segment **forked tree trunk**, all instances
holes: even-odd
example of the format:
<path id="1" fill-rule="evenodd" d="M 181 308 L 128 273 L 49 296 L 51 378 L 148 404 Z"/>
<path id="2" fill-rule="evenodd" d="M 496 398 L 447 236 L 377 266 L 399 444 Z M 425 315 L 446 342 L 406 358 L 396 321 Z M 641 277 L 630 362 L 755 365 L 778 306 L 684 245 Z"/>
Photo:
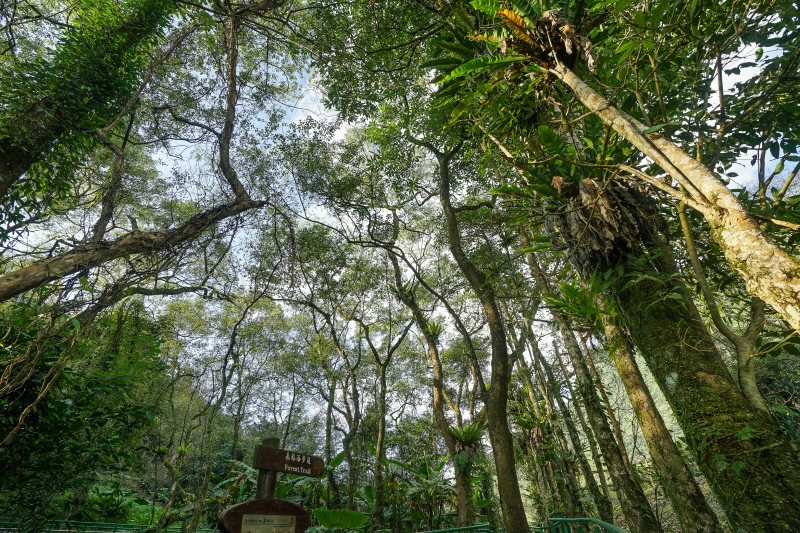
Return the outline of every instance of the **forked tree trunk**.
<path id="1" fill-rule="evenodd" d="M 708 310 L 714 324 L 719 332 L 730 341 L 736 351 L 739 384 L 742 392 L 752 406 L 769 414 L 769 409 L 758 388 L 756 381 L 754 360 L 758 351 L 756 341 L 763 328 L 765 321 L 765 302 L 759 298 L 751 297 L 749 322 L 741 334 L 737 333 L 725 323 L 717 306 L 716 296 L 704 273 L 703 267 L 700 263 L 695 244 L 690 223 L 686 213 L 685 204 L 681 203 L 678 210 L 679 219 L 683 230 L 686 250 L 689 256 L 696 279 L 706 302 Z"/>
<path id="2" fill-rule="evenodd" d="M 701 212 L 709 223 L 711 236 L 717 242 L 734 271 L 744 279 L 748 291 L 766 302 L 782 315 L 793 328 L 800 329 L 800 263 L 777 245 L 761 228 L 757 221 L 716 175 L 666 138 L 658 134 L 644 135 L 647 127 L 619 109 L 591 88 L 569 69 L 561 65 L 550 71 L 562 80 L 588 109 L 596 114 L 608 125 L 666 171 L 679 183 L 685 186 L 689 197 L 687 204 Z M 648 183 L 665 188 L 654 180 Z"/>
<path id="3" fill-rule="evenodd" d="M 491 341 L 491 386 L 488 392 L 488 401 L 486 405 L 487 425 L 496 467 L 498 488 L 506 532 L 511 533 L 530 533 L 522 500 L 515 463 L 513 439 L 508 422 L 508 385 L 511 375 L 511 367 L 505 329 L 493 288 L 485 273 L 479 270 L 469 258 L 462 246 L 461 237 L 456 212 L 451 203 L 449 162 L 461 147 L 459 146 L 444 154 L 428 143 L 420 143 L 435 154 L 439 163 L 440 183 L 440 201 L 445 215 L 450 250 L 457 264 L 480 303 L 486 317 Z"/>
<path id="4" fill-rule="evenodd" d="M 413 293 L 404 291 L 402 273 L 397 256 L 391 249 L 387 247 L 387 254 L 393 266 L 396 288 L 398 297 L 406 306 L 411 311 L 418 328 L 425 338 L 432 367 L 432 402 L 434 419 L 451 456 L 453 461 L 457 494 L 457 526 L 473 526 L 474 512 L 472 504 L 471 476 L 468 469 L 460 467 L 455 455 L 461 451 L 457 447 L 458 443 L 450 431 L 450 425 L 445 415 L 445 398 L 443 370 L 436 339 L 430 329 L 428 320 L 418 303 Z"/>

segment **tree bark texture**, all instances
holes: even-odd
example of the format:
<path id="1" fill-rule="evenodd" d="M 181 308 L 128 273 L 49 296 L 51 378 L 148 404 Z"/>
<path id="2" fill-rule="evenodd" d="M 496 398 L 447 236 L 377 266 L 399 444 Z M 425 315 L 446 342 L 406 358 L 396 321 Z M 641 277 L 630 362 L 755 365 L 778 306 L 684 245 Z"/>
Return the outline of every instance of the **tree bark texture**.
<path id="1" fill-rule="evenodd" d="M 550 71 L 562 80 L 588 109 L 598 115 L 603 121 L 655 162 L 688 191 L 687 204 L 701 212 L 709 223 L 711 236 L 718 243 L 734 271 L 744 279 L 748 291 L 766 302 L 782 315 L 793 328 L 800 329 L 800 263 L 777 245 L 762 229 L 757 221 L 730 190 L 706 167 L 664 137 L 658 134 L 644 135 L 647 127 L 620 110 L 586 84 L 572 71 L 562 65 Z"/>
<path id="2" fill-rule="evenodd" d="M 101 265 L 110 261 L 134 254 L 160 252 L 177 246 L 193 239 L 215 223 L 265 205 L 263 201 L 248 200 L 219 206 L 202 212 L 194 216 L 177 228 L 168 230 L 143 232 L 135 230 L 130 233 L 112 241 L 103 240 L 84 244 L 53 258 L 38 261 L 0 276 L 0 301 L 8 300 L 14 296 L 75 273 Z"/>
<path id="3" fill-rule="evenodd" d="M 507 420 L 508 386 L 511 371 L 505 330 L 502 317 L 497 304 L 494 291 L 485 274 L 476 267 L 463 249 L 456 212 L 451 203 L 449 161 L 461 146 L 444 154 L 434 149 L 439 165 L 440 179 L 440 200 L 446 219 L 450 250 L 457 264 L 477 297 L 486 316 L 491 339 L 491 386 L 488 391 L 487 414 L 487 426 L 496 467 L 498 487 L 506 532 L 511 533 L 530 533 L 523 505 L 515 464 L 513 440 Z"/>
<path id="4" fill-rule="evenodd" d="M 684 533 L 709 533 L 721 531 L 717 518 L 708 505 L 703 494 L 683 459 L 654 403 L 636 362 L 633 348 L 625 335 L 605 313 L 601 318 L 610 353 L 630 400 L 665 492 L 671 503 Z"/>
<path id="5" fill-rule="evenodd" d="M 607 467 L 613 481 L 628 525 L 633 533 L 654 533 L 662 531 L 649 503 L 641 488 L 631 476 L 626 466 L 599 399 L 588 367 L 584 359 L 577 341 L 566 317 L 556 309 L 550 310 L 556 321 L 574 369 L 578 389 L 599 446 L 605 458 Z M 527 253 L 527 258 L 533 277 L 542 292 L 552 293 L 550 284 L 532 253 Z M 522 231 L 523 244 L 529 241 Z"/>
<path id="6" fill-rule="evenodd" d="M 471 477 L 468 470 L 460 467 L 456 459 L 456 453 L 470 453 L 459 449 L 458 442 L 450 431 L 450 425 L 445 414 L 445 398 L 443 370 L 438 348 L 437 340 L 430 330 L 428 320 L 419 305 L 413 293 L 405 291 L 402 274 L 397 256 L 390 248 L 386 250 L 393 268 L 398 297 L 411 312 L 418 327 L 425 339 L 432 367 L 432 404 L 434 419 L 451 456 L 455 473 L 455 481 L 457 493 L 457 526 L 469 526 L 474 524 L 474 511 L 472 505 Z"/>
<path id="7" fill-rule="evenodd" d="M 800 530 L 800 461 L 797 453 L 769 416 L 751 406 L 738 389 L 683 286 L 672 286 L 673 293 L 683 296 L 681 300 L 664 297 L 664 284 L 648 279 L 631 284 L 621 281 L 615 295 L 616 302 L 636 344 L 673 409 L 700 468 L 717 495 L 731 522 L 750 532 L 771 532 Z"/>

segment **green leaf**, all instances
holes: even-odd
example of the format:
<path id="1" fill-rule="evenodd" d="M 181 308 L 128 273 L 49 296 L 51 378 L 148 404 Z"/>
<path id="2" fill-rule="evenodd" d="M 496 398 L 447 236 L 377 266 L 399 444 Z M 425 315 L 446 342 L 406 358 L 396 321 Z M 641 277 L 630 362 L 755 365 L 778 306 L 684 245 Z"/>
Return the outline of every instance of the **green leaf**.
<path id="1" fill-rule="evenodd" d="M 443 79 L 440 83 L 444 83 L 453 79 L 464 76 L 467 74 L 488 71 L 525 59 L 525 56 L 484 56 L 470 60 L 455 69 L 450 74 Z"/>
<path id="2" fill-rule="evenodd" d="M 476 53 L 476 50 L 445 41 L 437 41 L 435 44 L 444 49 L 457 54 L 465 58 L 466 59 L 473 58 Z"/>
<path id="3" fill-rule="evenodd" d="M 522 254 L 530 252 L 536 252 L 541 250 L 550 249 L 553 247 L 550 243 L 545 243 L 537 245 L 530 247 L 524 248 L 518 251 L 517 254 Z"/>
<path id="4" fill-rule="evenodd" d="M 783 346 L 783 350 L 791 355 L 796 357 L 800 357 L 800 349 L 798 349 L 798 347 L 793 344 L 788 344 L 788 343 Z"/>
<path id="5" fill-rule="evenodd" d="M 81 325 L 79 321 L 75 318 L 74 317 L 71 321 L 71 323 L 76 331 L 79 330 Z"/>
<path id="6" fill-rule="evenodd" d="M 540 14 L 538 9 L 537 9 L 526 0 L 512 0 L 511 4 L 516 12 L 523 17 L 529 19 L 525 21 L 532 26 L 534 21 L 539 18 Z"/>
<path id="7" fill-rule="evenodd" d="M 505 8 L 505 6 L 499 2 L 495 0 L 473 0 L 470 3 L 471 6 L 477 10 L 490 15 L 496 15 L 498 11 Z"/>
<path id="8" fill-rule="evenodd" d="M 342 463 L 345 458 L 345 454 L 343 450 L 333 458 L 331 460 L 328 464 L 327 466 L 331 468 L 331 469 L 335 469 L 337 467 Z"/>
<path id="9" fill-rule="evenodd" d="M 658 124 L 651 127 L 644 131 L 644 134 L 647 134 L 654 133 L 662 129 L 667 126 L 677 126 L 681 124 L 677 122 L 670 122 L 668 123 Z"/>
<path id="10" fill-rule="evenodd" d="M 550 127 L 543 125 L 538 127 L 538 135 L 540 140 L 547 150 L 552 154 L 563 155 L 566 151 L 567 146 L 563 141 Z"/>
<path id="11" fill-rule="evenodd" d="M 327 528 L 332 529 L 356 529 L 364 525 L 369 519 L 369 517 L 359 512 L 345 509 L 316 509 L 312 511 L 314 515 L 320 523 Z"/>
<path id="12" fill-rule="evenodd" d="M 740 473 L 745 470 L 747 466 L 745 462 L 739 461 L 735 461 L 731 463 L 730 468 L 738 474 L 742 474 Z"/>
<path id="13" fill-rule="evenodd" d="M 423 68 L 436 68 L 444 66 L 456 66 L 462 64 L 464 60 L 454 57 L 444 57 L 425 62 L 420 66 Z"/>

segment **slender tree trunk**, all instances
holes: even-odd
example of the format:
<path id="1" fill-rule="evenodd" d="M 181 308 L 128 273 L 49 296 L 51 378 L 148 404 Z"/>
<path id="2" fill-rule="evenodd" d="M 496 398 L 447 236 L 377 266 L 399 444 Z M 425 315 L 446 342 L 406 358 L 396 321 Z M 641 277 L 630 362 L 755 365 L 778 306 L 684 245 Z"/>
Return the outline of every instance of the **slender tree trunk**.
<path id="1" fill-rule="evenodd" d="M 541 468 L 538 462 L 539 460 L 536 448 L 529 442 L 529 452 L 526 457 L 529 463 L 529 467 L 538 498 L 533 496 L 534 502 L 540 522 L 546 521 L 550 516 L 547 510 L 548 493 L 543 483 L 543 476 Z"/>
<path id="2" fill-rule="evenodd" d="M 422 143 L 438 158 L 440 177 L 440 200 L 446 219 L 450 250 L 456 262 L 478 299 L 486 317 L 491 340 L 491 384 L 486 405 L 487 425 L 497 472 L 497 480 L 505 527 L 508 533 L 526 533 L 530 531 L 525 513 L 517 476 L 512 435 L 509 428 L 507 416 L 508 390 L 511 368 L 503 320 L 497 304 L 494 291 L 486 275 L 476 267 L 468 257 L 462 246 L 456 211 L 451 204 L 449 162 L 461 147 L 458 146 L 444 155 L 428 143 Z"/>
<path id="3" fill-rule="evenodd" d="M 588 350 L 584 349 L 583 353 L 607 413 L 608 418 L 610 422 L 622 457 L 626 467 L 633 478 L 636 480 L 636 474 L 631 464 L 625 443 L 623 433 L 617 417 L 615 414 L 609 398 L 605 390 L 604 386 L 595 366 L 591 355 Z"/>
<path id="4" fill-rule="evenodd" d="M 329 377 L 329 383 L 326 414 L 325 437 L 325 447 L 324 452 L 325 464 L 329 464 L 333 457 L 332 453 L 333 447 L 333 430 L 334 420 L 333 407 L 335 399 L 336 387 L 334 378 Z M 340 489 L 332 470 L 328 475 L 328 487 L 332 492 L 331 505 L 336 506 L 340 506 Z"/>
<path id="5" fill-rule="evenodd" d="M 538 360 L 534 359 L 533 363 L 536 367 L 536 374 L 540 392 L 545 401 L 547 423 L 550 429 L 549 434 L 552 438 L 552 458 L 562 475 L 558 479 L 560 492 L 567 511 L 564 515 L 571 516 L 589 515 L 580 496 L 580 488 L 574 466 L 574 461 L 570 454 L 570 450 L 562 429 L 558 422 L 553 404 L 552 386 L 545 383 L 544 375 L 538 364 Z"/>
<path id="6" fill-rule="evenodd" d="M 777 245 L 762 229 L 757 221 L 715 174 L 663 136 L 658 134 L 645 135 L 647 127 L 623 112 L 587 85 L 573 72 L 561 65 L 550 71 L 563 81 L 590 111 L 594 113 L 648 157 L 669 173 L 671 177 L 687 189 L 686 203 L 701 212 L 709 223 L 711 236 L 719 245 L 734 271 L 744 279 L 749 292 L 765 301 L 786 319 L 792 328 L 800 329 L 800 263 Z M 656 187 L 660 185 L 653 180 L 648 182 Z"/>
<path id="7" fill-rule="evenodd" d="M 684 533 L 706 533 L 717 532 L 721 530 L 716 516 L 708 505 L 703 494 L 683 459 L 654 403 L 636 362 L 632 346 L 621 330 L 613 323 L 608 315 L 604 314 L 601 318 L 606 337 L 612 357 L 629 397 L 666 495 L 670 500 Z"/>
<path id="8" fill-rule="evenodd" d="M 619 448 L 600 404 L 590 372 L 566 317 L 554 308 L 551 312 L 555 318 L 565 344 L 573 366 L 579 391 L 588 416 L 616 489 L 625 518 L 633 533 L 656 533 L 662 530 L 641 488 L 628 471 Z M 526 255 L 534 279 L 543 292 L 552 292 L 548 281 L 532 253 Z M 529 246 L 529 240 L 524 232 L 520 232 L 524 246 Z"/>
<path id="9" fill-rule="evenodd" d="M 602 456 L 597 447 L 597 443 L 590 426 L 588 425 L 579 401 L 573 402 L 581 427 L 588 440 L 600 483 L 605 498 L 611 506 L 610 494 L 603 464 Z M 564 364 L 559 350 L 555 348 L 555 355 L 569 392 L 572 399 L 576 398 L 575 392 L 572 386 L 568 373 Z M 613 524 L 613 520 L 606 520 Z M 613 505 L 612 507 L 612 518 L 613 516 Z"/>
<path id="10" fill-rule="evenodd" d="M 542 424 L 542 428 L 535 428 L 528 437 L 530 442 L 531 452 L 537 471 L 539 482 L 539 490 L 542 497 L 542 504 L 546 510 L 545 518 L 550 516 L 549 510 L 553 509 L 551 502 L 552 498 L 546 495 L 553 495 L 560 494 L 555 482 L 552 472 L 552 445 L 549 441 L 552 437 L 549 427 L 549 421 L 540 408 L 539 399 L 536 395 L 535 387 L 531 375 L 531 371 L 525 360 L 521 357 L 519 368 L 525 384 L 525 391 L 529 398 L 531 406 L 537 419 Z"/>
<path id="11" fill-rule="evenodd" d="M 754 358 L 757 352 L 756 341 L 763 328 L 765 321 L 765 302 L 756 296 L 751 299 L 749 323 L 742 334 L 737 334 L 725 323 L 718 308 L 715 294 L 708 282 L 698 256 L 689 220 L 686 211 L 685 203 L 681 203 L 678 210 L 679 218 L 684 235 L 686 247 L 696 279 L 707 304 L 708 311 L 717 330 L 732 343 L 736 353 L 739 384 L 742 392 L 752 406 L 766 413 L 771 413 L 758 389 L 755 376 Z"/>
<path id="12" fill-rule="evenodd" d="M 468 452 L 459 449 L 458 443 L 450 431 L 450 425 L 445 415 L 445 396 L 443 371 L 436 338 L 430 330 L 428 320 L 417 302 L 413 293 L 404 291 L 402 273 L 397 256 L 390 248 L 386 250 L 393 267 L 398 297 L 412 313 L 418 328 L 425 338 L 432 367 L 432 403 L 434 419 L 451 456 L 453 461 L 457 494 L 457 526 L 469 526 L 473 524 L 474 518 L 474 510 L 472 504 L 471 475 L 467 467 L 462 468 L 456 458 L 456 454 Z M 471 461 L 471 457 L 466 460 Z"/>
<path id="13" fill-rule="evenodd" d="M 530 344 L 534 353 L 553 388 L 552 393 L 556 400 L 566 426 L 585 479 L 587 487 L 595 502 L 601 520 L 611 523 L 613 519 L 613 512 L 610 500 L 606 498 L 600 490 L 583 449 L 578 432 L 571 414 L 561 395 L 561 386 L 553 373 L 552 368 L 541 353 L 533 337 Z"/>
<path id="14" fill-rule="evenodd" d="M 213 461 L 207 458 L 207 463 L 202 480 L 199 492 L 196 496 L 195 506 L 191 521 L 188 529 L 188 533 L 196 533 L 199 526 L 200 520 L 203 516 L 203 512 L 206 501 L 206 496 L 212 471 Z"/>
<path id="15" fill-rule="evenodd" d="M 383 474 L 383 466 L 385 455 L 386 415 L 387 410 L 386 399 L 387 394 L 386 365 L 378 365 L 379 375 L 378 414 L 378 432 L 375 449 L 374 472 L 375 509 L 373 515 L 373 522 L 377 529 L 383 529 L 385 524 L 385 496 Z"/>
<path id="16" fill-rule="evenodd" d="M 352 432 L 347 434 L 343 440 L 343 449 L 345 453 L 345 459 L 348 465 L 347 501 L 346 506 L 347 510 L 355 510 L 355 497 L 357 489 L 358 474 L 352 451 L 351 444 L 356 432 Z"/>

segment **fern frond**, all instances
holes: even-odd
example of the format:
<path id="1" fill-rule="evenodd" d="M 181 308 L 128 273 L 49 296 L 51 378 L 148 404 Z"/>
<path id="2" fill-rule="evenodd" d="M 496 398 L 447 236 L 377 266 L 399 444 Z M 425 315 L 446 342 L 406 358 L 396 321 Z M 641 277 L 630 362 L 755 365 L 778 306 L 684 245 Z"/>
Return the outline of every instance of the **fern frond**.
<path id="1" fill-rule="evenodd" d="M 528 44 L 532 46 L 536 44 L 532 38 L 527 34 L 527 25 L 520 15 L 510 10 L 506 9 L 502 9 L 497 12 L 497 14 L 503 21 L 508 28 L 519 38 Z"/>
<path id="2" fill-rule="evenodd" d="M 507 64 L 513 63 L 525 59 L 524 56 L 484 56 L 470 60 L 455 69 L 446 77 L 440 83 L 445 83 L 453 79 L 464 76 L 471 73 L 487 71 L 501 67 Z"/>

